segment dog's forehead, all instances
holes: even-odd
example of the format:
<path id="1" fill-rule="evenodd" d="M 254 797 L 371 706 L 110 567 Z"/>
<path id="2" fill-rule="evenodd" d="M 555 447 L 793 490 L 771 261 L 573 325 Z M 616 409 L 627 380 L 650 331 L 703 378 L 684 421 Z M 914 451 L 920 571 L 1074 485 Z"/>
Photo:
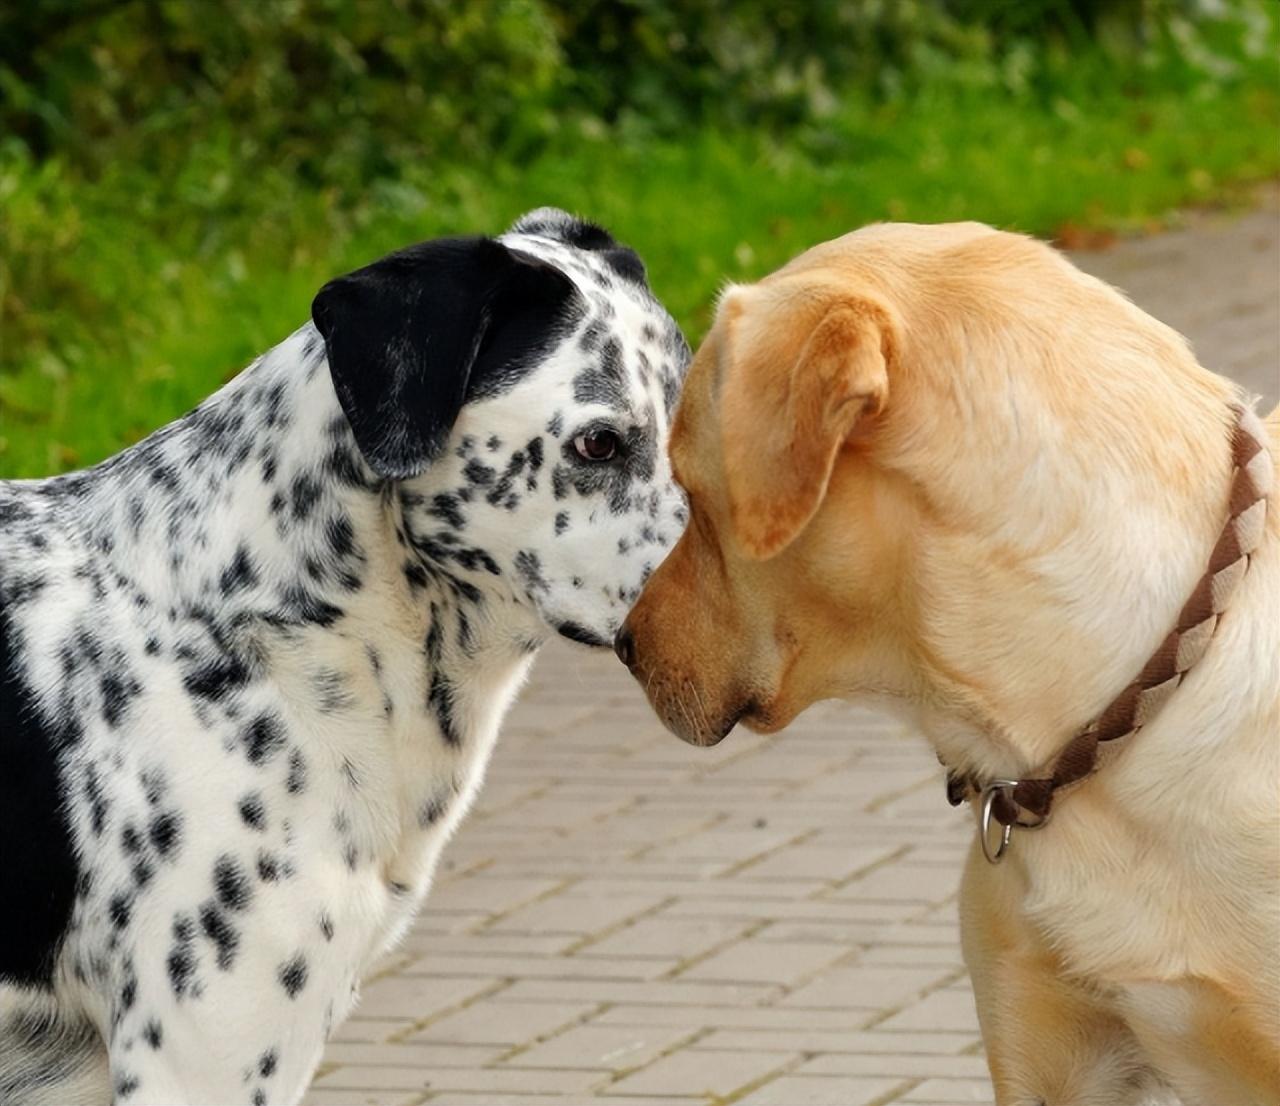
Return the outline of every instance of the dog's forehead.
<path id="1" fill-rule="evenodd" d="M 680 328 L 645 284 L 617 272 L 596 252 L 535 234 L 510 233 L 501 239 L 510 248 L 535 256 L 564 272 L 578 289 L 584 309 L 575 328 L 558 351 L 568 356 L 574 368 L 572 384 L 574 402 L 586 405 L 597 404 L 643 416 L 652 407 L 671 415 L 691 354 Z"/>

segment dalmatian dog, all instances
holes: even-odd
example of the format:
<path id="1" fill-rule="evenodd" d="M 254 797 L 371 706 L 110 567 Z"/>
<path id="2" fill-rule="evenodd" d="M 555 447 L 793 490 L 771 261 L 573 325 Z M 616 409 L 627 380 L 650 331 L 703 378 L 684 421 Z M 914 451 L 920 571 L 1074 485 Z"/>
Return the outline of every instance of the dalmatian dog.
<path id="1" fill-rule="evenodd" d="M 647 287 L 640 258 L 601 229 L 554 209 L 535 210 L 498 238 L 451 238 L 414 245 L 323 287 L 307 323 L 188 415 L 92 470 L 41 481 L 0 483 L 0 1103 L 295 1103 L 305 1091 L 330 1030 L 352 1010 L 362 973 L 403 934 L 427 891 L 440 852 L 478 790 L 501 721 L 541 645 L 556 633 L 592 647 L 608 645 L 645 579 L 683 528 L 685 509 L 666 462 L 665 437 L 689 351 L 677 327 Z"/>

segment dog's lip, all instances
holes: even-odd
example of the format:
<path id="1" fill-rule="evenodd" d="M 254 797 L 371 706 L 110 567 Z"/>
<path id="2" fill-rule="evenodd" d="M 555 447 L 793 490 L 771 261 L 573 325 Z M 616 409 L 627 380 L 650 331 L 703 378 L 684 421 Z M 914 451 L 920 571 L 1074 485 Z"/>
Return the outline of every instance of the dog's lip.
<path id="1" fill-rule="evenodd" d="M 611 647 L 611 641 L 606 637 L 578 623 L 571 621 L 564 621 L 556 624 L 556 629 L 559 634 L 569 640 L 593 648 L 607 648 Z"/>
<path id="2" fill-rule="evenodd" d="M 698 747 L 708 748 L 716 746 L 726 738 L 744 718 L 749 716 L 756 708 L 755 700 L 747 700 L 742 706 L 726 715 L 717 728 L 695 733 L 688 733 L 669 727 L 685 742 Z"/>

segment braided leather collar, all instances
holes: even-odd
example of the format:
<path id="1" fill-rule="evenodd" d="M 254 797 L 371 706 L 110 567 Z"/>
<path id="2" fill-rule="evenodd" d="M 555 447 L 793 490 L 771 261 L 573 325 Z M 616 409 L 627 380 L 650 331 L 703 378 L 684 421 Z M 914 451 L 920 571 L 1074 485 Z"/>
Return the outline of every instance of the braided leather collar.
<path id="1" fill-rule="evenodd" d="M 983 782 L 971 775 L 948 771 L 947 796 L 952 805 L 983 795 L 982 845 L 987 859 L 994 863 L 1004 854 L 1013 827 L 1037 828 L 1047 821 L 1057 792 L 1089 777 L 1097 768 L 1102 745 L 1131 737 L 1150 721 L 1178 687 L 1189 669 L 1204 656 L 1221 616 L 1263 536 L 1268 498 L 1272 490 L 1273 470 L 1265 430 L 1251 407 L 1235 404 L 1236 421 L 1232 438 L 1233 474 L 1226 522 L 1210 557 L 1208 567 L 1179 614 L 1176 624 L 1138 675 L 1090 724 L 1072 738 L 1042 775 L 1032 778 Z M 992 817 L 1004 827 L 1001 843 L 993 850 L 987 839 L 987 827 Z"/>

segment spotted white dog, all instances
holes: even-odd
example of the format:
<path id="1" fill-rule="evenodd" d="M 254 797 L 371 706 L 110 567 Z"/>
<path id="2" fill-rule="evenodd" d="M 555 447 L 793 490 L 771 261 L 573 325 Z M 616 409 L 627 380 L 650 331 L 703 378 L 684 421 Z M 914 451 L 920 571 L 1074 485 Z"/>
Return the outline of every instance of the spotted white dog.
<path id="1" fill-rule="evenodd" d="M 555 631 L 587 645 L 605 645 L 686 517 L 664 455 L 669 418 L 689 353 L 679 330 L 647 288 L 640 259 L 598 227 L 540 208 L 497 239 L 447 239 L 411 247 L 324 287 L 306 324 L 189 415 L 93 470 L 44 481 L 0 484 L 0 962 L 0 1103 L 294 1103 L 305 1090 L 330 1029 L 351 1011 L 362 972 L 405 931 L 431 880 L 439 852 L 476 793 L 501 720 L 540 645 Z"/>

